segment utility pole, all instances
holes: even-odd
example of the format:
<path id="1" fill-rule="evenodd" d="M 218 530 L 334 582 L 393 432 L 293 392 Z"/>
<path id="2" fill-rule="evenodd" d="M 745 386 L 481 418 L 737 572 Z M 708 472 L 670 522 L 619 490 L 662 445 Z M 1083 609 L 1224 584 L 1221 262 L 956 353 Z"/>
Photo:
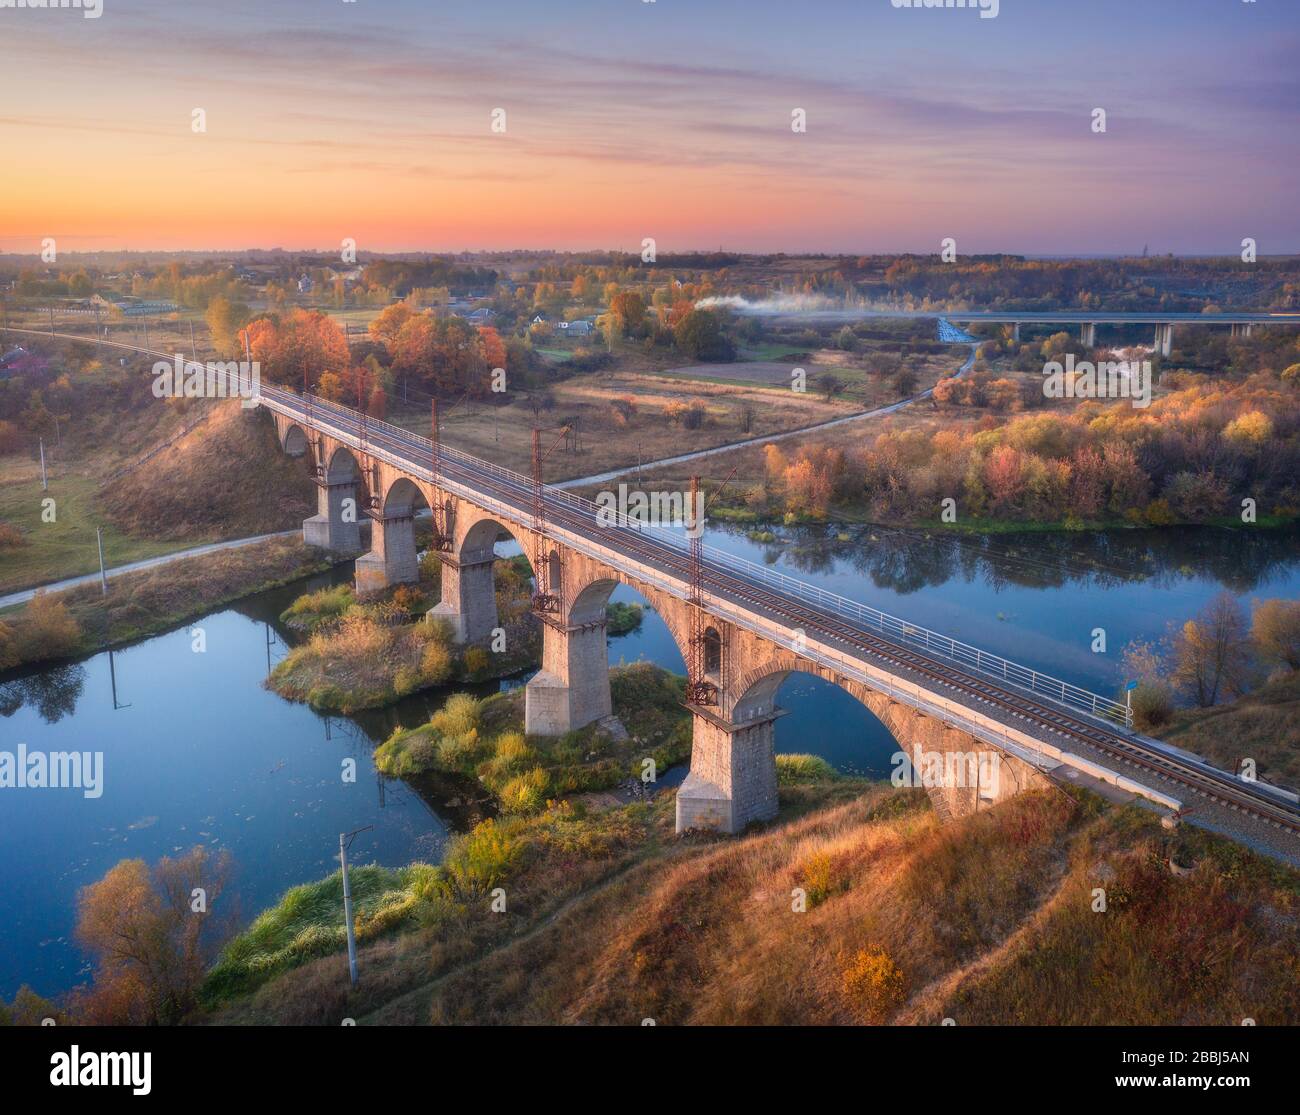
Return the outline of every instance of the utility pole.
<path id="1" fill-rule="evenodd" d="M 189 321 L 189 325 L 191 336 L 191 343 L 192 357 L 197 363 L 197 355 L 193 320 L 192 317 Z"/>
<path id="2" fill-rule="evenodd" d="M 440 425 L 437 396 L 431 398 L 431 456 L 430 460 L 431 478 L 431 512 L 434 532 L 433 547 L 440 552 L 450 552 L 452 548 L 452 540 L 450 536 L 451 524 L 448 520 L 447 501 L 441 492 L 441 477 L 442 469 L 440 443 Z"/>
<path id="3" fill-rule="evenodd" d="M 339 837 L 339 854 L 341 869 L 349 963 L 350 981 L 354 988 L 358 982 L 355 932 L 350 884 L 347 861 L 347 851 L 356 835 L 373 827 L 367 826 L 349 833 L 341 833 Z"/>
<path id="4" fill-rule="evenodd" d="M 102 538 L 102 527 L 97 526 L 96 530 L 101 582 L 102 595 L 107 595 L 108 591 L 108 585 L 106 575 Z"/>
<path id="5" fill-rule="evenodd" d="M 53 336 L 55 332 L 54 322 L 53 307 L 52 303 L 46 308 L 48 309 L 50 324 L 50 335 Z"/>
<path id="6" fill-rule="evenodd" d="M 40 440 L 40 452 L 41 474 L 42 490 L 47 491 L 48 487 L 45 455 L 43 437 Z"/>

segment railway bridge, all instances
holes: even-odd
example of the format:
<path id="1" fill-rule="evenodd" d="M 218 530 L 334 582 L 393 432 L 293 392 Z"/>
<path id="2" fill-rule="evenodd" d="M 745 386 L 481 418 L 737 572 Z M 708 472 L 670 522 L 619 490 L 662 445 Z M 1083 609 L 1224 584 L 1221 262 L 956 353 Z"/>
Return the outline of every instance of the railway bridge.
<path id="1" fill-rule="evenodd" d="M 1184 816 L 1287 862 L 1300 864 L 1300 794 L 1210 766 L 1197 756 L 1132 731 L 1125 706 L 1051 676 L 707 546 L 686 545 L 680 533 L 617 517 L 612 523 L 598 505 L 542 483 L 537 462 L 531 479 L 312 395 L 265 386 L 255 402 L 272 412 L 283 449 L 309 459 L 319 490 L 318 514 L 304 523 L 305 541 L 357 558 L 357 580 L 362 591 L 416 578 L 415 510 L 430 506 L 443 565 L 441 614 L 462 641 L 482 641 L 496 623 L 491 572 L 495 542 L 504 534 L 518 539 L 539 573 L 534 609 L 545 625 L 542 669 L 527 686 L 527 728 L 533 733 L 561 733 L 605 718 L 611 711 L 605 649 L 605 603 L 617 583 L 633 585 L 664 618 L 688 665 L 688 704 L 695 724 L 691 770 L 677 797 L 678 829 L 709 826 L 733 833 L 777 810 L 772 724 L 782 713 L 773 700 L 790 671 L 807 671 L 836 683 L 871 709 L 909 755 L 920 755 L 927 790 L 941 816 L 962 815 L 1044 781 L 1082 780 L 1100 790 L 1145 798 L 1175 821 Z M 173 354 L 101 338 L 99 344 L 170 361 Z M 371 549 L 362 555 L 358 515 L 372 519 Z M 997 779 L 984 778 L 985 763 L 969 763 L 972 755 L 997 757 Z M 937 755 L 943 775 L 932 783 L 924 768 Z"/>
<path id="2" fill-rule="evenodd" d="M 428 506 L 442 563 L 441 602 L 434 610 L 465 644 L 487 642 L 497 624 L 493 576 L 496 543 L 508 534 L 530 555 L 536 578 L 535 612 L 543 622 L 542 667 L 526 686 L 526 731 L 556 736 L 612 716 L 606 641 L 606 603 L 618 583 L 633 586 L 665 621 L 688 666 L 687 705 L 693 717 L 693 759 L 677 797 L 677 829 L 712 827 L 729 833 L 774 816 L 778 805 L 773 726 L 782 713 L 774 698 L 791 671 L 813 672 L 851 693 L 882 721 L 905 750 L 944 774 L 922 779 L 941 817 L 961 816 L 1067 772 L 1143 796 L 1169 812 L 1182 806 L 1172 788 L 1128 770 L 1143 740 L 1128 729 L 1124 705 L 704 545 L 691 546 L 682 533 L 611 515 L 591 502 L 327 400 L 264 386 L 259 403 L 271 411 L 283 450 L 308 459 L 319 491 L 318 514 L 304 522 L 305 541 L 356 558 L 358 590 L 377 590 L 418 577 L 414 517 Z M 362 554 L 359 519 L 371 519 L 371 548 Z"/>

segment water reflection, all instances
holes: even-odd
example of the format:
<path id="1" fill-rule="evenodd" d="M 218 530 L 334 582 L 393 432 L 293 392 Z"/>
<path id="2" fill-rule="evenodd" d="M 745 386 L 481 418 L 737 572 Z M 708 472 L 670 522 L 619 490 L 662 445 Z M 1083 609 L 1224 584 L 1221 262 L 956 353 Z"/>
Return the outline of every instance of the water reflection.
<path id="1" fill-rule="evenodd" d="M 85 684 L 85 669 L 79 664 L 63 664 L 0 683 L 0 716 L 9 718 L 25 706 L 30 706 L 45 723 L 53 723 L 73 714 Z"/>
<path id="2" fill-rule="evenodd" d="M 781 562 L 804 574 L 826 573 L 842 562 L 868 578 L 873 585 L 904 596 L 954 580 L 983 580 L 992 587 L 1058 588 L 1085 583 L 1098 589 L 1143 582 L 1162 589 L 1189 578 L 1212 580 L 1238 595 L 1254 591 L 1284 576 L 1300 555 L 1300 528 L 1260 530 L 1202 527 L 1090 532 L 974 535 L 928 530 L 859 526 L 783 528 L 780 541 L 760 545 L 761 560 L 768 565 Z"/>
<path id="3" fill-rule="evenodd" d="M 265 675 L 300 637 L 278 619 L 296 596 L 351 578 L 346 567 L 257 595 L 117 652 L 9 677 L 0 683 L 0 744 L 47 750 L 98 750 L 105 754 L 105 794 L 97 803 L 54 791 L 8 793 L 0 836 L 0 887 L 9 920 L 5 950 L 0 950 L 0 997 L 10 998 L 23 979 L 52 994 L 75 983 L 81 959 L 70 938 L 77 891 L 124 857 L 154 859 L 199 844 L 230 849 L 240 867 L 239 888 L 247 912 L 262 910 L 290 886 L 334 871 L 338 833 L 373 824 L 357 841 L 355 861 L 394 865 L 440 858 L 448 835 L 491 814 L 492 804 L 476 781 L 435 776 L 406 783 L 382 778 L 372 764 L 373 747 L 397 729 L 423 723 L 458 689 L 485 695 L 527 678 L 415 694 L 390 708 L 347 717 L 323 716 L 264 688 Z M 1120 684 L 1118 657 L 1128 640 L 1156 638 L 1201 609 L 1223 586 L 1239 594 L 1300 597 L 1300 531 L 1182 530 L 974 537 L 874 527 L 782 529 L 779 543 L 751 542 L 743 530 L 711 530 L 711 545 L 810 579 L 820 586 L 1106 693 Z M 790 713 L 776 723 L 779 751 L 814 751 L 843 769 L 884 775 L 896 745 L 879 721 L 847 694 L 808 674 L 792 674 L 777 699 Z M 611 664 L 644 658 L 680 674 L 684 668 L 679 649 L 659 616 L 648 610 L 639 629 L 608 644 Z M 1091 631 L 1107 628 L 1109 654 L 1091 653 Z M 356 782 L 342 782 L 339 765 L 346 757 L 356 761 Z M 193 653 L 190 630 L 204 627 L 207 653 Z M 631 589 L 620 585 L 612 600 L 640 601 Z"/>

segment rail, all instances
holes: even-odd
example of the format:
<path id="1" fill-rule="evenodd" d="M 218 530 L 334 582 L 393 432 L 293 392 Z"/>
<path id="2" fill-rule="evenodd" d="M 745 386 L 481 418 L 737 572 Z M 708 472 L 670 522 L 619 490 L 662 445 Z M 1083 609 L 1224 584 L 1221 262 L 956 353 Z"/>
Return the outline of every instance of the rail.
<path id="1" fill-rule="evenodd" d="M 921 626 L 708 545 L 701 547 L 706 561 L 760 585 L 848 619 L 899 644 L 913 648 L 1115 724 L 1130 728 L 1133 714 L 1126 704 Z M 633 518 L 566 491 L 546 485 L 544 489 L 547 502 L 567 506 L 593 520 L 593 525 L 619 527 L 652 537 L 686 558 L 689 551 L 681 532 Z M 531 492 L 532 478 L 447 446 L 441 446 L 441 456 L 475 472 L 492 476 L 511 486 Z M 414 452 L 433 450 L 431 440 L 387 421 L 366 417 L 367 441 L 382 433 Z M 355 411 L 312 395 L 309 402 L 314 411 L 329 413 L 352 422 Z M 303 405 L 302 395 L 279 388 L 262 387 L 263 396 L 297 408 Z M 371 444 L 370 452 L 377 451 L 394 465 L 408 468 L 414 463 L 419 471 L 430 477 L 429 463 L 404 459 Z"/>

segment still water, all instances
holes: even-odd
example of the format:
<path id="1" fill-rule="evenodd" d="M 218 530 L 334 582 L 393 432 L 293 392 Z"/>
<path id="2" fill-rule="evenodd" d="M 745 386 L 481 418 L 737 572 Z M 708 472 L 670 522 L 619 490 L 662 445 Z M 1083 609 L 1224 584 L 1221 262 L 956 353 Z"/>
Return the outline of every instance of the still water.
<path id="1" fill-rule="evenodd" d="M 77 892 L 125 857 L 152 861 L 199 844 L 229 849 L 237 863 L 236 892 L 245 920 L 275 901 L 286 888 L 336 869 L 338 833 L 373 825 L 353 843 L 352 861 L 395 865 L 439 858 L 448 835 L 474 821 L 473 787 L 450 783 L 413 787 L 379 777 L 370 759 L 372 748 L 398 725 L 423 722 L 448 694 L 420 694 L 389 710 L 353 718 L 323 717 L 262 688 L 269 667 L 286 653 L 290 637 L 276 617 L 297 594 L 350 575 L 342 566 L 333 573 L 246 599 L 176 630 L 111 653 L 0 683 L 0 749 L 103 751 L 104 794 L 90 801 L 75 790 L 13 790 L 0 797 L 0 887 L 7 936 L 0 958 L 0 997 L 9 999 L 23 982 L 50 996 L 86 978 L 85 962 L 72 939 Z M 762 545 L 731 529 L 710 531 L 710 544 L 1101 692 L 1113 693 L 1121 682 L 1119 656 L 1128 640 L 1158 640 L 1225 588 L 1248 605 L 1253 596 L 1300 597 L 1300 533 L 1204 530 L 1008 536 L 961 539 L 860 527 L 843 535 L 818 529 L 782 529 L 779 542 Z M 875 718 L 839 689 L 808 675 L 794 674 L 783 685 L 778 699 L 792 714 L 777 722 L 777 750 L 820 754 L 844 771 L 887 774 L 896 744 Z M 683 673 L 682 657 L 660 618 L 648 611 L 639 630 L 610 641 L 610 663 L 645 659 Z M 193 652 L 191 630 L 203 627 L 207 651 Z M 1091 652 L 1096 628 L 1105 629 L 1107 653 Z M 355 782 L 340 777 L 345 759 L 356 761 Z M 620 586 L 613 599 L 638 602 L 637 593 Z"/>

